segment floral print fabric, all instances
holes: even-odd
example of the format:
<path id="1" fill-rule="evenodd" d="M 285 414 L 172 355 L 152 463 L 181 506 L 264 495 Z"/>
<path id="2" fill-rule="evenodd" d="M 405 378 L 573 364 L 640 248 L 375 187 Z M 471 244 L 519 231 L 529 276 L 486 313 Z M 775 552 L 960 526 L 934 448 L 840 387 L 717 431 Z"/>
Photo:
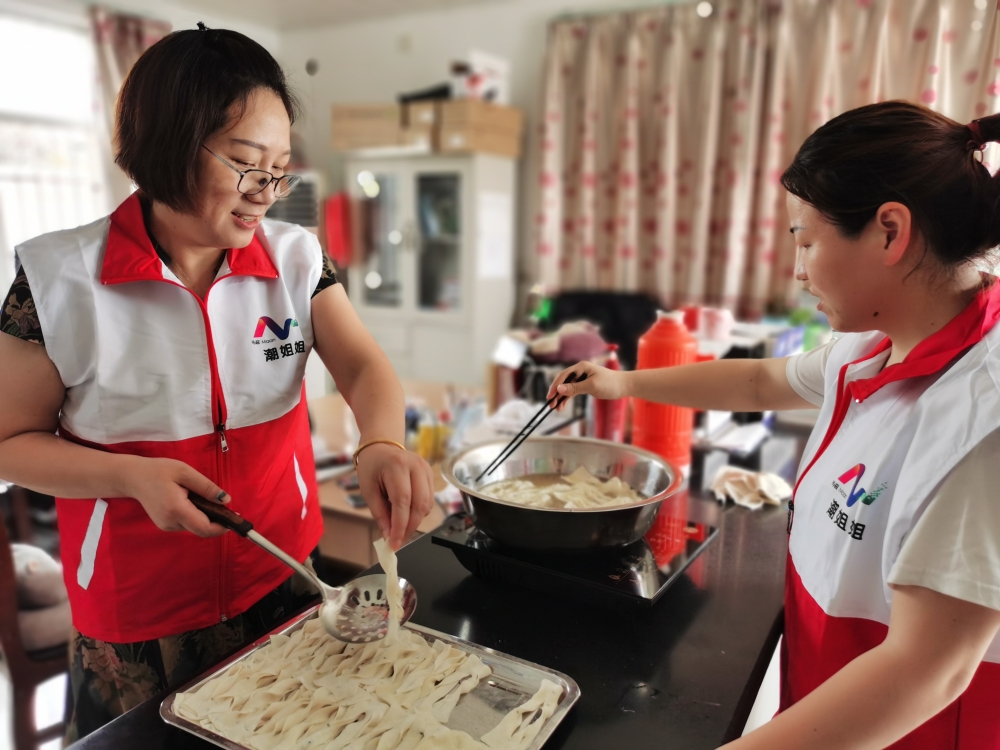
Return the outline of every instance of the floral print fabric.
<path id="1" fill-rule="evenodd" d="M 336 271 L 331 260 L 324 251 L 323 258 L 322 274 L 319 281 L 312 295 L 314 297 L 328 287 L 337 284 L 338 280 L 336 275 Z"/>
<path id="2" fill-rule="evenodd" d="M 44 343 L 37 312 L 26 275 L 22 269 L 16 277 L 0 309 L 0 330 L 21 339 L 40 344 Z"/>
<path id="3" fill-rule="evenodd" d="M 714 0 L 710 3 L 670 3 L 633 11 L 562 17 L 550 24 L 543 80 L 544 98 L 536 139 L 538 155 L 533 214 L 534 250 L 529 270 L 546 291 L 593 289 L 648 293 L 668 308 L 690 304 L 725 306 L 747 317 L 794 306 L 802 285 L 794 279 L 795 241 L 787 230 L 781 175 L 808 134 L 832 117 L 863 104 L 899 98 L 920 102 L 963 123 L 1000 110 L 1000 14 L 994 1 L 944 0 Z M 1000 146 L 990 144 L 984 158 L 995 169 Z"/>

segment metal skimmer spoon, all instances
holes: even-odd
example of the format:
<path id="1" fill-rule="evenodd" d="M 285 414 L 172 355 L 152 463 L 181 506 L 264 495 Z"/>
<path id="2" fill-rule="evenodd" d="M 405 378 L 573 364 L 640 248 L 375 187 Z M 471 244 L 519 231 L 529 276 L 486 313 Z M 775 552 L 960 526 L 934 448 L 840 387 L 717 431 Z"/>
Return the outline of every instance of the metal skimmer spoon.
<path id="1" fill-rule="evenodd" d="M 312 582 L 318 589 L 323 599 L 319 615 L 323 627 L 333 638 L 352 643 L 367 643 L 385 638 L 388 626 L 389 608 L 386 596 L 387 580 L 385 574 L 374 574 L 354 579 L 341 588 L 331 587 L 322 582 L 313 572 L 254 530 L 251 522 L 217 502 L 211 501 L 189 492 L 190 501 L 212 521 L 229 529 L 257 544 Z M 401 624 L 409 620 L 416 608 L 417 596 L 414 586 L 400 577 L 399 583 L 402 590 L 403 606 Z"/>

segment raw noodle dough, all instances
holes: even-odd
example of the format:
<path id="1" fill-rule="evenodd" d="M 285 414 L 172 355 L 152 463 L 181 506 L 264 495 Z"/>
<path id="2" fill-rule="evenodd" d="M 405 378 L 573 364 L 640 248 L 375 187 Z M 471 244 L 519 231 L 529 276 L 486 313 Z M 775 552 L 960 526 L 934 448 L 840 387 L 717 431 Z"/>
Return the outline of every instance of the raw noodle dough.
<path id="1" fill-rule="evenodd" d="M 496 727 L 482 736 L 481 741 L 490 748 L 527 747 L 554 711 L 562 694 L 562 688 L 551 681 L 543 680 L 540 688 L 531 699 L 507 714 Z"/>
<path id="2" fill-rule="evenodd" d="M 387 578 L 387 587 L 386 596 L 390 611 L 389 616 L 389 622 L 385 641 L 392 644 L 398 633 L 403 614 L 402 591 L 399 582 L 396 554 L 383 538 L 379 538 L 374 545 L 379 562 Z"/>
<path id="3" fill-rule="evenodd" d="M 556 478 L 549 475 L 529 475 L 500 481 L 481 488 L 478 492 L 498 499 L 531 507 L 561 509 L 576 509 L 618 506 L 643 501 L 643 497 L 617 476 L 604 481 L 594 476 L 584 467 L 580 467 L 570 474 Z"/>
<path id="4" fill-rule="evenodd" d="M 176 694 L 173 709 L 177 715 L 253 750 L 504 750 L 525 750 L 557 707 L 563 689 L 546 679 L 533 697 L 509 713 L 478 742 L 467 734 L 445 726 L 459 699 L 492 673 L 478 657 L 436 640 L 432 645 L 412 630 L 398 628 L 402 609 L 395 554 L 386 544 L 376 543 L 376 551 L 389 580 L 390 628 L 385 640 L 364 644 L 349 644 L 329 637 L 315 616 L 290 635 L 272 635 L 268 644 L 192 692 Z"/>

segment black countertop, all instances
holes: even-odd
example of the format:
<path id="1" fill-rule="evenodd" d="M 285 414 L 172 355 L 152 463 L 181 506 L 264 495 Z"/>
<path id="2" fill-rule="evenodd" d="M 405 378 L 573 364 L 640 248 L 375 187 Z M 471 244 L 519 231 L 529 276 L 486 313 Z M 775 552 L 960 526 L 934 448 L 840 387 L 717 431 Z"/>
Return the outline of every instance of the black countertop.
<path id="1" fill-rule="evenodd" d="M 475 578 L 458 563 L 452 552 L 423 537 L 399 553 L 399 574 L 413 582 L 420 596 L 413 622 L 565 672 L 578 682 L 583 696 L 549 742 L 545 750 L 606 750 L 624 742 L 630 750 L 645 748 L 709 749 L 740 735 L 779 635 L 786 548 L 785 511 L 776 507 L 756 512 L 733 506 L 724 511 L 712 500 L 691 500 L 691 516 L 697 520 L 721 528 L 718 537 L 651 609 L 592 607 L 557 596 L 498 587 Z M 76 750 L 181 750 L 211 748 L 209 744 L 163 723 L 158 714 L 159 699 L 148 701 L 72 747 Z"/>

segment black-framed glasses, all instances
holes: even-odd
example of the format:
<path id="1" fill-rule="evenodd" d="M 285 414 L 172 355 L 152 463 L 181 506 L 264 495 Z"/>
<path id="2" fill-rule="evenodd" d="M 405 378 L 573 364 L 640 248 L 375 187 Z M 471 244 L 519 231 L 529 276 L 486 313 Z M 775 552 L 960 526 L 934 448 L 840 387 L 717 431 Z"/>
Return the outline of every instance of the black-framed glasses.
<path id="1" fill-rule="evenodd" d="M 241 170 L 210 150 L 203 143 L 203 148 L 228 167 L 240 175 L 240 179 L 237 187 L 238 191 L 245 195 L 255 195 L 265 191 L 269 185 L 274 184 L 274 193 L 276 198 L 280 199 L 288 196 L 301 178 L 297 175 L 285 175 L 277 178 L 269 172 L 257 169 Z"/>

